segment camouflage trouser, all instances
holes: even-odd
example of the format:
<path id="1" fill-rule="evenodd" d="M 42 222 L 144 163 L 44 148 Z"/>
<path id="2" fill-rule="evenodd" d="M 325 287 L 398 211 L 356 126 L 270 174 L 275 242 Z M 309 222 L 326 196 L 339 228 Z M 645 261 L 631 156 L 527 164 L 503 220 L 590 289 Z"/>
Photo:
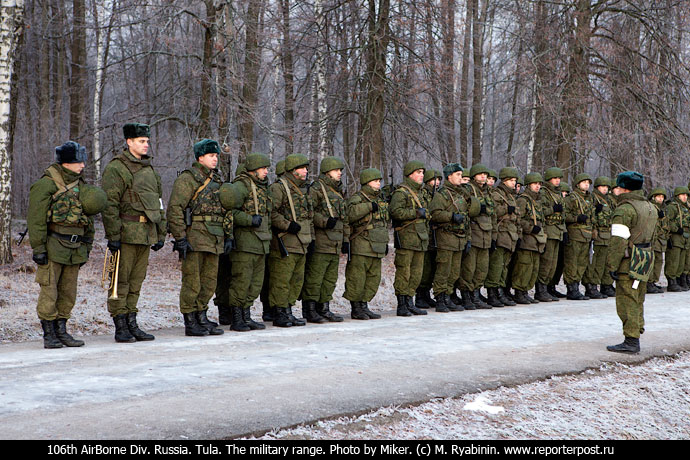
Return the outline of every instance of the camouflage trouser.
<path id="1" fill-rule="evenodd" d="M 616 283 L 616 307 L 617 313 L 623 324 L 623 332 L 625 337 L 639 338 L 644 331 L 644 310 L 643 306 L 646 293 L 647 282 L 639 282 L 637 289 L 633 289 L 633 280 L 626 274 L 619 274 L 619 279 Z"/>
<path id="2" fill-rule="evenodd" d="M 229 255 L 219 254 L 216 282 L 214 304 L 219 307 L 230 307 L 229 298 L 229 293 L 231 274 L 231 265 Z"/>
<path id="3" fill-rule="evenodd" d="M 432 249 L 425 252 L 424 259 L 424 264 L 422 273 L 422 277 L 418 288 L 421 289 L 428 290 L 432 288 L 433 280 L 434 282 L 435 272 L 437 268 L 437 249 Z"/>
<path id="4" fill-rule="evenodd" d="M 463 256 L 463 263 L 461 269 L 461 275 L 456 285 L 460 290 L 467 291 L 473 291 L 482 287 L 488 273 L 489 267 L 489 249 L 478 248 L 474 246 L 471 246 L 469 253 Z"/>
<path id="5" fill-rule="evenodd" d="M 673 248 L 667 249 L 665 257 L 665 265 L 664 272 L 667 279 L 677 279 L 683 272 L 686 255 L 687 251 L 685 249 L 674 246 Z"/>
<path id="6" fill-rule="evenodd" d="M 608 254 L 608 245 L 595 245 L 592 261 L 588 266 L 584 274 L 582 281 L 584 283 L 596 285 L 613 285 L 613 280 L 605 267 L 606 265 L 606 258 Z"/>
<path id="7" fill-rule="evenodd" d="M 48 264 L 44 265 L 38 265 L 36 273 L 36 281 L 40 286 L 40 290 L 37 305 L 37 313 L 40 320 L 45 320 L 52 321 L 58 319 L 69 319 L 72 310 L 76 302 L 79 265 L 65 265 L 49 260 Z"/>
<path id="8" fill-rule="evenodd" d="M 538 276 L 540 260 L 540 254 L 536 251 L 521 249 L 516 250 L 516 260 L 512 275 L 512 287 L 517 290 L 524 291 L 529 291 L 534 287 Z"/>
<path id="9" fill-rule="evenodd" d="M 685 249 L 685 259 L 684 266 L 682 272 L 685 275 L 690 274 L 690 249 Z"/>
<path id="10" fill-rule="evenodd" d="M 663 251 L 654 251 L 654 263 L 653 270 L 650 276 L 649 283 L 658 283 L 660 279 L 663 263 Z"/>
<path id="11" fill-rule="evenodd" d="M 122 243 L 120 253 L 120 259 L 117 288 L 118 292 L 118 300 L 108 299 L 108 310 L 111 316 L 138 312 L 137 305 L 140 294 L 141 287 L 146 276 L 150 249 L 150 245 L 137 245 Z"/>
<path id="12" fill-rule="evenodd" d="M 401 295 L 414 296 L 421 280 L 423 270 L 424 256 L 424 251 L 418 251 L 406 249 L 396 249 L 394 263 L 396 269 L 394 283 L 395 295 Z"/>
<path id="13" fill-rule="evenodd" d="M 184 314 L 208 309 L 208 303 L 215 291 L 217 285 L 216 281 L 218 273 L 218 255 L 207 252 L 199 252 L 193 251 L 187 253 L 186 258 L 182 262 L 181 270 L 182 272 L 182 279 L 179 300 L 180 312 Z"/>
<path id="14" fill-rule="evenodd" d="M 433 282 L 433 291 L 435 296 L 444 293 L 451 295 L 454 291 L 454 285 L 460 276 L 460 272 L 462 261 L 463 251 L 454 251 L 438 249 L 436 257 L 436 269 Z"/>
<path id="15" fill-rule="evenodd" d="M 589 262 L 589 242 L 571 241 L 565 246 L 564 255 L 564 263 L 563 276 L 565 284 L 577 283 L 581 282 L 583 276 Z"/>
<path id="16" fill-rule="evenodd" d="M 330 302 L 337 282 L 340 257 L 336 254 L 314 253 L 307 256 L 304 280 L 304 284 L 302 290 L 302 299 L 322 303 Z"/>
<path id="17" fill-rule="evenodd" d="M 498 247 L 489 255 L 489 270 L 484 285 L 488 288 L 506 287 L 506 278 L 512 253 L 508 248 Z"/>
<path id="18" fill-rule="evenodd" d="M 283 258 L 278 251 L 271 251 L 269 254 L 269 302 L 272 307 L 286 308 L 295 304 L 300 295 L 304 283 L 306 254 L 291 254 Z"/>
<path id="19" fill-rule="evenodd" d="M 230 259 L 232 279 L 231 278 L 229 293 L 229 305 L 232 307 L 250 308 L 255 300 L 259 295 L 261 290 L 264 275 L 266 255 L 260 254 L 256 254 L 235 250 L 230 253 Z"/>
<path id="20" fill-rule="evenodd" d="M 548 239 L 546 243 L 544 251 L 540 256 L 539 270 L 538 277 L 538 281 L 543 284 L 548 285 L 552 284 L 552 280 L 556 272 L 561 242 L 560 240 L 552 239 Z"/>
<path id="21" fill-rule="evenodd" d="M 381 258 L 353 254 L 346 267 L 345 291 L 343 295 L 347 300 L 355 302 L 370 302 L 376 294 L 381 280 Z"/>

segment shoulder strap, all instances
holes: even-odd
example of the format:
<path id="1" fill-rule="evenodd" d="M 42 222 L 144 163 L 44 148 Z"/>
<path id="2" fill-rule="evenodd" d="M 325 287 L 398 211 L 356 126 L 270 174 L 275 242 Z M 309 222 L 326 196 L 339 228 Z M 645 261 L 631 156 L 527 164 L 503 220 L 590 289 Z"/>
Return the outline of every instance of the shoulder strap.
<path id="1" fill-rule="evenodd" d="M 418 208 L 422 208 L 423 207 L 419 199 L 417 194 L 408 186 L 405 184 L 401 184 L 400 187 L 406 189 L 411 195 L 414 201 Z"/>
<path id="2" fill-rule="evenodd" d="M 193 196 L 191 201 L 194 202 L 197 198 L 200 193 L 205 189 L 212 180 L 212 176 L 210 174 L 205 180 L 202 185 L 198 188 Z"/>
<path id="3" fill-rule="evenodd" d="M 295 209 L 289 186 L 285 178 L 281 177 L 280 181 L 284 187 L 286 192 L 290 208 L 293 221 L 297 222 L 296 212 Z"/>
<path id="4" fill-rule="evenodd" d="M 258 194 L 256 186 L 254 182 L 250 176 L 249 181 L 251 190 L 254 204 L 255 211 L 255 215 L 259 215 Z"/>
<path id="5" fill-rule="evenodd" d="M 78 185 L 80 178 L 66 185 L 63 177 L 59 170 L 54 166 L 50 166 L 47 171 L 50 177 L 54 182 L 58 189 L 52 196 L 52 199 L 54 199 L 58 196 L 70 190 Z"/>
<path id="6" fill-rule="evenodd" d="M 318 181 L 321 187 L 325 201 L 327 205 L 328 210 L 330 217 L 335 217 L 333 211 L 331 203 L 328 197 L 328 195 L 325 187 L 322 181 L 318 180 L 320 181 Z"/>

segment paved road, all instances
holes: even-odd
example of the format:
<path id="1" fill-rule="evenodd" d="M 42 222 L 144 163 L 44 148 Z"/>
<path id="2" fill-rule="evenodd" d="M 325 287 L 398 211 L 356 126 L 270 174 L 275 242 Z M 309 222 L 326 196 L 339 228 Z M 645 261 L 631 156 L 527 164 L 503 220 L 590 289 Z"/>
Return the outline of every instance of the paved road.
<path id="1" fill-rule="evenodd" d="M 582 302 L 573 301 L 444 314 L 432 312 L 425 317 L 399 318 L 389 314 L 380 320 L 358 321 L 283 329 L 276 328 L 246 333 L 226 332 L 222 337 L 186 338 L 181 328 L 158 331 L 156 341 L 117 345 L 110 336 L 86 337 L 86 346 L 75 349 L 44 350 L 40 341 L 0 345 L 0 437 L 7 439 L 218 439 L 396 404 L 412 403 L 541 379 L 554 374 L 579 372 L 609 361 L 639 362 L 657 356 L 690 349 L 690 292 L 648 296 L 646 307 L 647 330 L 642 339 L 643 352 L 633 357 L 606 352 L 605 345 L 619 342 L 623 338 L 613 299 Z"/>

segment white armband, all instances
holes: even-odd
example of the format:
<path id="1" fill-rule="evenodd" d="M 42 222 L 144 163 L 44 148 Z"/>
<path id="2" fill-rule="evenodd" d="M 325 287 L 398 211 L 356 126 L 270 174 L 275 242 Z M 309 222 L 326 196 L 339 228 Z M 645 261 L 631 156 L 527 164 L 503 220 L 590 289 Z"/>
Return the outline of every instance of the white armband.
<path id="1" fill-rule="evenodd" d="M 629 228 L 627 226 L 620 224 L 612 224 L 611 230 L 611 234 L 612 236 L 616 236 L 624 239 L 627 240 L 631 235 Z"/>

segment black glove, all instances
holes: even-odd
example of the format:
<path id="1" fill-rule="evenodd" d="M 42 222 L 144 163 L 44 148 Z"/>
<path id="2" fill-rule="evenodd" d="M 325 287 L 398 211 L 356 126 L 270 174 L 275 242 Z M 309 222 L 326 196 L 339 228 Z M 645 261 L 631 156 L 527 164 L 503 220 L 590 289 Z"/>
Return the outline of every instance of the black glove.
<path id="1" fill-rule="evenodd" d="M 464 253 L 465 255 L 469 254 L 471 247 L 471 243 L 472 242 L 468 241 L 464 249 Z"/>
<path id="2" fill-rule="evenodd" d="M 335 226 L 338 220 L 338 218 L 336 217 L 329 217 L 326 224 L 325 228 L 328 229 L 333 229 Z"/>
<path id="3" fill-rule="evenodd" d="M 480 209 L 480 214 L 486 214 L 487 210 L 487 208 L 485 204 L 481 204 Z"/>
<path id="4" fill-rule="evenodd" d="M 491 243 L 490 247 L 489 252 L 492 253 L 494 252 L 497 246 L 497 242 L 494 240 L 492 240 Z"/>
<path id="5" fill-rule="evenodd" d="M 620 280 L 619 279 L 618 274 L 616 271 L 610 271 L 609 273 L 612 279 L 616 281 Z"/>
<path id="6" fill-rule="evenodd" d="M 679 235 L 683 235 L 684 233 L 684 231 L 682 227 L 679 227 L 679 228 L 675 233 Z"/>
<path id="7" fill-rule="evenodd" d="M 514 206 L 510 206 L 510 204 L 507 208 L 507 213 L 510 214 L 514 214 L 516 210 L 516 207 Z"/>
<path id="8" fill-rule="evenodd" d="M 563 238 L 562 240 L 564 244 L 568 244 L 570 240 L 569 241 L 569 236 L 568 232 L 564 232 L 563 234 Z"/>
<path id="9" fill-rule="evenodd" d="M 349 254 L 350 250 L 350 243 L 348 242 L 343 242 L 342 245 L 341 250 L 341 254 Z"/>
<path id="10" fill-rule="evenodd" d="M 519 249 L 521 246 L 521 240 L 519 237 L 516 242 L 516 249 Z"/>
<path id="11" fill-rule="evenodd" d="M 465 221 L 465 217 L 463 214 L 457 213 L 452 213 L 452 219 L 455 224 L 460 224 Z"/>
<path id="12" fill-rule="evenodd" d="M 294 235 L 298 233 L 301 229 L 301 225 L 298 224 L 298 223 L 291 221 L 288 227 L 287 232 Z"/>
<path id="13" fill-rule="evenodd" d="M 253 215 L 252 218 L 251 226 L 254 227 L 258 227 L 261 225 L 262 221 L 262 216 L 258 215 Z"/>
<path id="14" fill-rule="evenodd" d="M 596 214 L 600 214 L 603 209 L 603 204 L 599 203 L 597 205 L 596 203 L 595 210 Z"/>
<path id="15" fill-rule="evenodd" d="M 230 238 L 226 238 L 224 242 L 224 255 L 229 255 L 232 250 L 236 248 L 234 239 Z"/>
<path id="16" fill-rule="evenodd" d="M 534 225 L 531 231 L 532 234 L 539 234 L 541 232 L 542 228 L 541 226 L 535 225 Z"/>
<path id="17" fill-rule="evenodd" d="M 112 241 L 108 240 L 107 247 L 110 251 L 112 253 L 119 251 L 121 248 L 121 242 L 119 241 Z"/>
<path id="18" fill-rule="evenodd" d="M 372 212 L 375 213 L 378 211 L 379 207 L 377 203 L 375 202 L 371 202 Z"/>
<path id="19" fill-rule="evenodd" d="M 667 241 L 667 249 L 673 249 L 672 237 L 671 239 L 670 237 Z"/>
<path id="20" fill-rule="evenodd" d="M 425 219 L 426 217 L 426 209 L 424 208 L 417 208 L 416 213 L 417 218 Z"/>
<path id="21" fill-rule="evenodd" d="M 559 203 L 555 203 L 553 206 L 553 211 L 556 212 L 563 212 L 563 205 Z"/>
<path id="22" fill-rule="evenodd" d="M 309 244 L 307 248 L 307 254 L 313 254 L 315 250 L 315 242 L 313 239 Z"/>
<path id="23" fill-rule="evenodd" d="M 43 253 L 39 254 L 34 254 L 32 257 L 33 261 L 38 265 L 47 265 L 48 263 L 47 253 Z"/>
<path id="24" fill-rule="evenodd" d="M 583 214 L 581 214 L 577 216 L 577 223 L 582 224 L 586 223 L 588 218 L 588 216 Z"/>
<path id="25" fill-rule="evenodd" d="M 658 218 L 662 219 L 665 215 L 664 211 L 663 210 L 659 210 L 658 213 Z"/>
<path id="26" fill-rule="evenodd" d="M 150 247 L 153 251 L 157 251 L 164 247 L 165 242 L 163 241 L 165 240 L 161 240 L 159 241 Z"/>
<path id="27" fill-rule="evenodd" d="M 180 260 L 186 260 L 187 251 L 188 252 L 194 251 L 191 245 L 188 241 L 186 237 L 174 241 L 173 247 L 173 251 L 178 251 Z"/>

